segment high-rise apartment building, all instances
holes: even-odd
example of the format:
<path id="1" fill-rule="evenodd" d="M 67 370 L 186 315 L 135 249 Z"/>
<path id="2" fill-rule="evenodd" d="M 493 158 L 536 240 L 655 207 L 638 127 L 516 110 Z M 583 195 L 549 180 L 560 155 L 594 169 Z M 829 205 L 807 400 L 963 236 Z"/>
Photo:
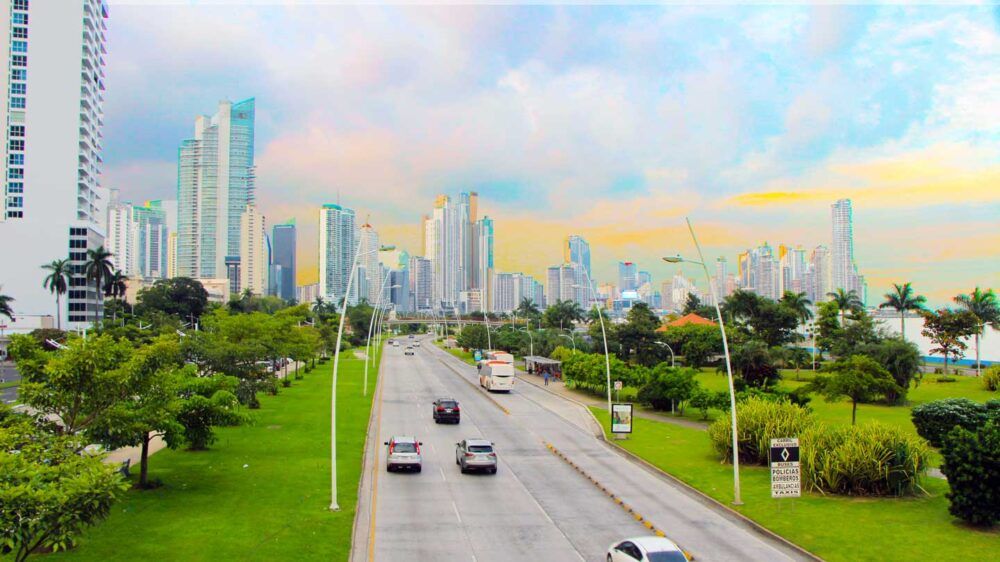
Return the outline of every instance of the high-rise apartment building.
<path id="1" fill-rule="evenodd" d="M 144 206 L 132 206 L 132 219 L 135 226 L 135 270 L 128 275 L 135 275 L 150 279 L 157 279 L 166 277 L 167 264 L 167 248 L 170 232 L 168 220 L 168 207 L 173 201 L 154 200 L 145 202 Z"/>
<path id="2" fill-rule="evenodd" d="M 105 209 L 99 197 L 105 73 L 107 7 L 102 0 L 0 0 L 0 27 L 6 35 L 0 45 L 0 56 L 5 61 L 0 77 L 0 122 L 3 126 L 0 196 L 0 261 L 5 265 L 2 277 L 3 292 L 16 300 L 11 304 L 16 316 L 55 316 L 55 299 L 42 285 L 41 264 L 68 257 L 73 268 L 68 295 L 60 302 L 63 328 L 73 328 L 93 319 L 101 306 L 99 291 L 82 275 L 87 251 L 105 244 Z"/>
<path id="3" fill-rule="evenodd" d="M 446 195 L 440 195 L 436 198 L 432 214 L 423 216 L 422 227 L 423 249 L 424 257 L 430 260 L 433 268 L 434 309 L 450 309 L 460 304 L 462 293 L 472 290 L 489 290 L 490 284 L 489 279 L 493 264 L 493 221 L 487 217 L 478 220 L 478 196 L 475 192 L 461 193 L 456 202 Z M 486 299 L 487 305 L 492 300 Z"/>
<path id="4" fill-rule="evenodd" d="M 516 308 L 515 297 L 515 280 L 513 274 L 497 272 L 493 277 L 493 302 L 491 308 L 493 312 L 504 313 L 508 313 Z"/>
<path id="5" fill-rule="evenodd" d="M 271 275 L 270 283 L 271 287 L 270 293 L 287 301 L 296 299 L 296 225 L 294 219 L 282 224 L 273 225 L 271 240 L 272 244 Z"/>
<path id="6" fill-rule="evenodd" d="M 409 277 L 411 310 L 415 312 L 428 312 L 434 309 L 434 301 L 433 266 L 431 260 L 420 256 L 410 256 L 409 261 Z"/>
<path id="7" fill-rule="evenodd" d="M 372 307 L 379 300 L 379 295 L 382 290 L 383 280 L 381 273 L 379 258 L 379 237 L 377 232 L 371 224 L 365 223 L 359 227 L 357 235 L 359 247 L 359 261 L 356 281 L 357 285 L 357 294 L 366 299 Z"/>
<path id="8" fill-rule="evenodd" d="M 266 221 L 255 205 L 247 205 L 241 217 L 240 254 L 240 289 L 249 291 L 255 295 L 266 295 L 268 290 L 269 250 L 266 238 Z"/>
<path id="9" fill-rule="evenodd" d="M 357 289 L 352 287 L 351 295 L 346 295 L 347 286 L 353 263 L 356 246 L 355 235 L 356 229 L 354 211 L 336 204 L 324 204 L 319 211 L 319 294 L 328 301 L 340 304 L 345 297 L 352 303 Z"/>
<path id="10" fill-rule="evenodd" d="M 592 276 L 590 249 L 589 243 L 582 237 L 578 235 L 570 235 L 566 240 L 564 247 L 564 262 L 575 263 L 583 267 L 588 276 Z"/>
<path id="11" fill-rule="evenodd" d="M 863 278 L 859 273 L 854 259 L 853 232 L 853 215 L 851 199 L 840 199 L 831 206 L 832 232 L 832 244 L 830 249 L 831 271 L 831 285 L 833 290 L 842 289 L 849 291 L 854 290 L 864 303 L 866 297 L 866 289 Z"/>
<path id="12" fill-rule="evenodd" d="M 255 202 L 254 157 L 255 100 L 251 98 L 237 103 L 222 100 L 215 115 L 196 117 L 193 137 L 180 144 L 178 167 L 178 228 L 177 266 L 179 275 L 194 278 L 220 278 L 227 274 L 227 257 L 232 264 L 239 260 L 241 244 L 241 217 L 247 205 Z"/>
<path id="13" fill-rule="evenodd" d="M 114 269 L 123 272 L 128 276 L 133 276 L 136 269 L 136 226 L 133 220 L 133 209 L 131 203 L 119 201 L 119 191 L 112 188 L 108 208 L 105 244 L 105 249 L 112 253 L 111 261 Z"/>
<path id="14" fill-rule="evenodd" d="M 807 288 L 806 292 L 808 297 L 813 303 L 817 303 L 828 300 L 827 293 L 832 292 L 831 281 L 831 259 L 830 252 L 825 246 L 819 245 L 812 251 L 807 269 L 805 284 Z"/>

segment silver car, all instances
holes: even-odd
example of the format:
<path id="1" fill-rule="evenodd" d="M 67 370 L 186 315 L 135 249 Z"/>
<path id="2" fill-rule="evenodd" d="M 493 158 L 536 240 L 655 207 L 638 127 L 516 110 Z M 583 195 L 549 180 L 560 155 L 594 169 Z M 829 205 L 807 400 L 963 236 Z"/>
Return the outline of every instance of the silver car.
<path id="1" fill-rule="evenodd" d="M 484 439 L 467 439 L 460 442 L 456 443 L 456 456 L 455 461 L 460 467 L 463 474 L 473 470 L 482 470 L 487 471 L 492 474 L 496 474 L 498 465 L 496 452 L 491 442 Z"/>
<path id="2" fill-rule="evenodd" d="M 420 450 L 421 443 L 411 436 L 393 436 L 389 441 L 383 442 L 387 447 L 387 471 L 390 472 L 400 469 L 406 469 L 421 473 L 422 461 Z"/>

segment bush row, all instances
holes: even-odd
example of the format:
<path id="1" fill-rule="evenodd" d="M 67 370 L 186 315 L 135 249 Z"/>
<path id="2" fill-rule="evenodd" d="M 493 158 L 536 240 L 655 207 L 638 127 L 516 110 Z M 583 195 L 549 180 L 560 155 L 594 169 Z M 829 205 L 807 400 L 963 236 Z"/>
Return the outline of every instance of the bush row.
<path id="1" fill-rule="evenodd" d="M 978 403 L 966 398 L 948 398 L 919 405 L 913 408 L 911 416 L 918 433 L 936 447 L 942 447 L 946 436 L 955 426 L 970 430 L 974 430 L 991 420 L 1000 421 L 1000 399 L 991 400 L 984 403 Z"/>

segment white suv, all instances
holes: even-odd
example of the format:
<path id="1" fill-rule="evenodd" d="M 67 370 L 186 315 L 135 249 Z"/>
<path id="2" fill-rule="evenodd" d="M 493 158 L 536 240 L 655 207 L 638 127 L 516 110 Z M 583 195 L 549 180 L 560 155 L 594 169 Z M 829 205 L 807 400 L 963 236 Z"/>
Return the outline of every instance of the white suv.
<path id="1" fill-rule="evenodd" d="M 387 471 L 391 472 L 398 469 L 411 469 L 417 472 L 421 472 L 422 464 L 422 460 L 420 450 L 421 443 L 411 436 L 394 436 L 389 440 L 384 443 L 387 447 Z"/>

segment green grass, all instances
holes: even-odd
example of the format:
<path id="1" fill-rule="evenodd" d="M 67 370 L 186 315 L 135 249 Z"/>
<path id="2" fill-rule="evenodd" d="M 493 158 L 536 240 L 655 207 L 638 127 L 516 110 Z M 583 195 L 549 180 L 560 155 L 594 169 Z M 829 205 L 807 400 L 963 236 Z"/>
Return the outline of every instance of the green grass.
<path id="1" fill-rule="evenodd" d="M 4 389 L 19 386 L 21 381 L 19 380 L 14 380 L 12 381 L 0 382 L 0 389 Z"/>
<path id="2" fill-rule="evenodd" d="M 947 559 L 964 560 L 988 559 L 1000 544 L 1000 530 L 987 532 L 971 529 L 961 524 L 948 513 L 947 482 L 927 477 L 921 483 L 930 495 L 910 498 L 855 498 L 805 494 L 802 498 L 777 500 L 770 498 L 769 471 L 763 467 L 741 467 L 740 475 L 744 505 L 735 509 L 771 530 L 827 560 L 925 560 L 941 552 Z M 728 506 L 733 498 L 732 466 L 720 464 L 705 431 L 634 417 L 633 432 L 628 439 L 616 443 Z M 609 426 L 607 413 L 603 408 L 591 407 L 607 432 Z M 697 545 L 684 545 L 697 554 Z"/>
<path id="3" fill-rule="evenodd" d="M 51 558 L 89 560 L 348 560 L 363 452 L 377 369 L 369 369 L 369 396 L 362 397 L 363 362 L 349 353 L 342 355 L 338 379 L 338 493 L 340 512 L 330 512 L 330 389 L 332 360 L 273 396 L 260 395 L 261 409 L 256 411 L 254 425 L 217 429 L 218 441 L 207 451 L 164 450 L 150 457 L 150 477 L 163 480 L 164 486 L 150 491 L 130 491 L 125 500 L 115 505 L 109 519 L 85 533 L 76 549 Z"/>

